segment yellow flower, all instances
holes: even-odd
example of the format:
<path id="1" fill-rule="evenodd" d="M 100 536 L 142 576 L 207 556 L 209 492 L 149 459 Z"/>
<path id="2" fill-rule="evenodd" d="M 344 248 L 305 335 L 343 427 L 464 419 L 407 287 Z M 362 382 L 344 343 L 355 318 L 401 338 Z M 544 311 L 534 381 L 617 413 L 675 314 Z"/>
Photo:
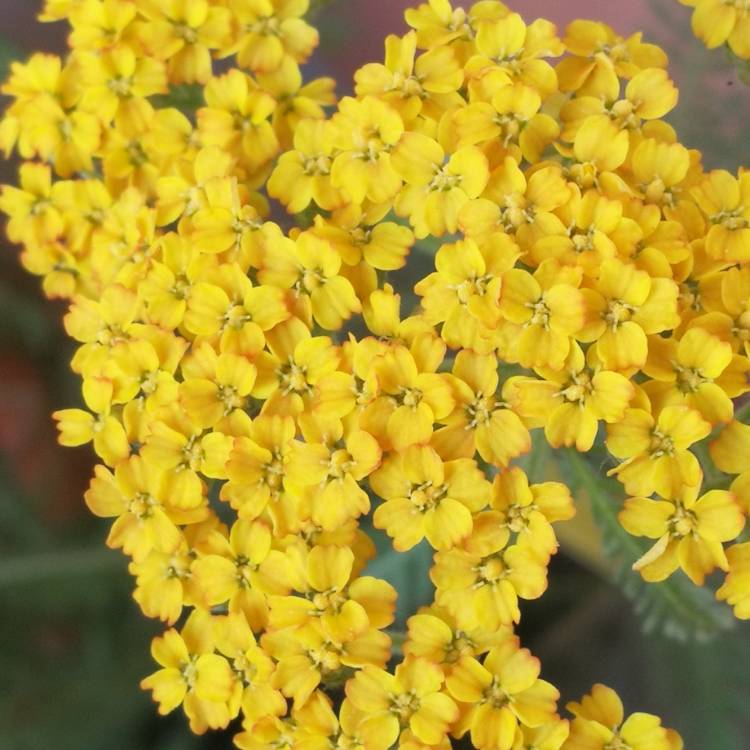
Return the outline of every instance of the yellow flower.
<path id="1" fill-rule="evenodd" d="M 542 595 L 547 586 L 547 559 L 540 557 L 538 552 L 523 538 L 516 544 L 506 547 L 510 534 L 508 528 L 499 525 L 494 514 L 490 513 L 474 520 L 474 532 L 464 543 L 464 547 L 438 552 L 430 576 L 437 589 L 436 602 L 446 607 L 459 623 L 479 621 L 489 629 L 520 621 L 519 598 L 534 599 Z"/>
<path id="2" fill-rule="evenodd" d="M 153 549 L 169 553 L 177 549 L 183 537 L 177 524 L 187 524 L 200 522 L 206 518 L 208 511 L 205 498 L 201 495 L 190 497 L 182 496 L 179 480 L 173 476 L 152 468 L 140 457 L 136 455 L 118 463 L 113 473 L 103 466 L 98 466 L 89 488 L 84 497 L 86 504 L 95 515 L 106 518 L 115 518 L 107 540 L 108 547 L 119 548 L 139 562 Z"/>
<path id="3" fill-rule="evenodd" d="M 141 681 L 141 688 L 153 691 L 154 700 L 159 704 L 159 714 L 168 714 L 182 704 L 193 731 L 202 735 L 207 729 L 225 728 L 231 719 L 227 703 L 231 697 L 232 683 L 232 672 L 229 662 L 222 656 L 215 653 L 215 644 L 212 632 L 212 616 L 203 610 L 195 609 L 180 632 L 171 629 L 162 636 L 154 639 L 152 643 L 152 656 L 162 668 Z"/>
<path id="4" fill-rule="evenodd" d="M 562 263 L 581 267 L 585 276 L 592 277 L 598 275 L 601 264 L 606 260 L 615 257 L 618 249 L 613 238 L 622 224 L 623 208 L 621 201 L 610 200 L 593 190 L 582 193 L 575 191 L 568 202 L 559 209 L 558 214 L 563 217 L 564 225 L 561 232 L 546 233 L 537 240 L 531 248 L 531 255 L 538 264 L 549 258 L 556 258 Z"/>
<path id="5" fill-rule="evenodd" d="M 627 131 L 621 129 L 606 115 L 593 115 L 585 119 L 576 133 L 573 144 L 573 162 L 567 169 L 568 176 L 584 190 L 593 187 L 600 189 L 606 194 L 620 192 L 627 186 L 615 172 L 626 161 L 630 140 Z"/>
<path id="6" fill-rule="evenodd" d="M 257 268 L 261 264 L 263 250 L 267 242 L 282 240 L 281 230 L 276 224 L 264 220 L 258 208 L 252 201 L 253 197 L 241 192 L 235 176 L 208 180 L 204 187 L 205 201 L 197 207 L 184 234 L 193 241 L 201 252 L 213 254 L 223 253 L 226 260 L 237 263 L 243 269 L 253 266 Z"/>
<path id="7" fill-rule="evenodd" d="M 442 245 L 435 257 L 436 272 L 424 277 L 415 287 L 415 293 L 421 296 L 425 319 L 433 324 L 443 322 L 441 336 L 450 347 L 470 347 L 476 350 L 490 350 L 492 335 L 500 320 L 498 305 L 503 274 L 513 266 L 519 254 L 516 245 L 502 234 L 481 245 L 471 239 Z"/>
<path id="8" fill-rule="evenodd" d="M 542 58 L 560 56 L 564 51 L 564 47 L 558 37 L 555 25 L 545 19 L 537 19 L 527 26 L 519 14 L 510 12 L 502 3 L 485 4 L 480 2 L 474 6 L 476 32 L 476 48 L 479 56 L 467 61 L 467 70 L 485 65 L 488 58 L 514 82 L 519 82 L 535 89 L 542 95 L 549 96 L 557 91 L 557 78 L 551 65 Z"/>
<path id="9" fill-rule="evenodd" d="M 365 666 L 346 684 L 346 695 L 355 707 L 367 714 L 369 718 L 378 719 L 387 729 L 390 744 L 394 743 L 407 728 L 422 742 L 428 745 L 437 745 L 447 733 L 449 726 L 458 716 L 458 710 L 453 700 L 442 691 L 443 675 L 439 667 L 421 658 L 408 657 L 395 668 L 394 675 L 373 667 Z"/>
<path id="10" fill-rule="evenodd" d="M 715 48 L 723 44 L 727 43 L 734 54 L 743 59 L 750 59 L 750 17 L 747 6 L 736 0 L 725 2 L 718 0 L 679 0 L 684 4 L 691 6 L 695 8 L 692 15 L 692 27 L 695 35 L 705 43 L 708 48 Z"/>
<path id="11" fill-rule="evenodd" d="M 293 586 L 303 596 L 270 596 L 270 629 L 279 629 L 304 626 L 312 618 L 318 618 L 324 631 L 337 641 L 343 643 L 350 641 L 371 627 L 380 629 L 389 625 L 393 620 L 397 593 L 391 585 L 384 581 L 367 576 L 354 578 L 353 566 L 355 561 L 353 553 L 349 547 L 325 546 L 317 545 L 307 552 L 302 559 L 296 561 L 298 579 Z"/>
<path id="12" fill-rule="evenodd" d="M 421 371 L 411 352 L 402 346 L 395 346 L 375 362 L 376 375 L 380 391 L 378 398 L 366 408 L 362 416 L 361 426 L 376 437 L 384 448 L 402 450 L 410 445 L 427 442 L 433 430 L 434 423 L 446 417 L 455 406 L 447 380 L 440 374 Z"/>
<path id="13" fill-rule="evenodd" d="M 648 273 L 612 257 L 602 262 L 597 280 L 589 288 L 582 290 L 586 303 L 588 318 L 585 329 L 578 334 L 579 340 L 595 342 L 596 354 L 606 368 L 627 373 L 633 368 L 644 366 L 648 355 L 648 343 L 647 334 L 653 334 L 677 327 L 679 320 L 677 309 L 678 286 L 670 279 L 649 277 Z"/>
<path id="14" fill-rule="evenodd" d="M 132 23 L 136 17 L 138 10 L 135 3 L 118 0 L 73 0 L 70 10 L 56 9 L 55 15 L 61 14 L 68 19 L 72 27 L 72 31 L 69 37 L 69 46 L 82 50 L 106 50 L 123 45 L 133 28 Z M 50 15 L 52 2 L 48 2 L 46 12 Z M 66 0 L 52 0 L 58 5 Z"/>
<path id="15" fill-rule="evenodd" d="M 561 719 L 557 718 L 538 727 L 530 728 L 523 725 L 519 725 L 513 750 L 525 750 L 530 747 L 539 750 L 561 750 L 569 734 L 569 723 L 567 719 Z"/>
<path id="16" fill-rule="evenodd" d="M 258 74 L 257 79 L 262 88 L 278 102 L 272 117 L 272 125 L 283 150 L 291 149 L 297 128 L 306 119 L 324 119 L 326 115 L 326 108 L 336 104 L 335 79 L 328 77 L 317 78 L 305 83 L 299 66 L 291 57 L 285 57 L 280 68 L 272 73 Z"/>
<path id="17" fill-rule="evenodd" d="M 298 213 L 306 209 L 312 200 L 319 207 L 325 210 L 332 210 L 342 205 L 343 200 L 340 194 L 331 184 L 331 173 L 333 146 L 333 132 L 330 120 L 302 120 L 294 131 L 294 149 L 281 155 L 267 184 L 269 195 L 280 200 L 290 213 Z"/>
<path id="18" fill-rule="evenodd" d="M 179 161 L 173 173 L 161 176 L 156 182 L 157 204 L 157 224 L 162 227 L 179 220 L 182 216 L 190 217 L 206 205 L 208 198 L 207 185 L 217 179 L 229 177 L 228 173 L 235 160 L 217 146 L 201 148 L 189 161 L 185 159 Z"/>
<path id="19" fill-rule="evenodd" d="M 420 114 L 437 119 L 445 111 L 460 106 L 463 102 L 457 91 L 463 83 L 464 75 L 458 59 L 450 47 L 436 47 L 416 57 L 417 34 L 413 30 L 402 38 L 390 34 L 385 41 L 385 64 L 368 63 L 355 72 L 355 93 L 360 97 L 369 95 L 378 96 L 399 112 L 405 123 L 412 123 Z"/>
<path id="20" fill-rule="evenodd" d="M 255 384 L 257 373 L 256 367 L 244 357 L 230 352 L 225 352 L 217 357 L 213 355 L 213 367 L 207 366 L 201 377 L 187 377 L 179 386 L 179 398 L 180 404 L 190 419 L 202 427 L 211 428 L 217 425 L 222 418 L 230 416 L 235 409 L 243 409 Z M 214 353 L 210 347 L 205 347 L 203 351 Z"/>
<path id="21" fill-rule="evenodd" d="M 512 750 L 519 723 L 528 727 L 538 727 L 556 718 L 556 704 L 559 694 L 554 686 L 539 678 L 541 663 L 526 649 L 521 649 L 517 636 L 509 635 L 502 643 L 492 648 L 481 663 L 476 658 L 463 656 L 446 679 L 448 691 L 458 701 L 462 711 L 462 731 L 470 730 L 472 743 L 479 750 Z"/>
<path id="22" fill-rule="evenodd" d="M 397 270 L 405 265 L 411 248 L 415 241 L 415 237 L 409 227 L 390 221 L 384 221 L 383 217 L 387 211 L 381 206 L 361 208 L 353 203 L 334 212 L 330 220 L 317 215 L 312 231 L 329 242 L 339 254 L 346 265 L 355 266 L 363 261 L 372 268 L 386 271 Z"/>
<path id="23" fill-rule="evenodd" d="M 291 585 L 291 572 L 289 562 L 282 552 L 271 549 L 272 535 L 270 527 L 261 521 L 251 521 L 240 518 L 232 526 L 228 539 L 221 531 L 215 530 L 206 541 L 207 552 L 199 556 L 192 568 L 203 605 L 207 607 L 227 603 L 230 612 L 241 612 L 255 631 L 262 630 L 268 623 L 268 608 L 266 596 L 272 594 L 287 594 Z"/>
<path id="24" fill-rule="evenodd" d="M 502 627 L 498 629 L 490 629 L 478 621 L 471 625 L 464 619 L 463 626 L 459 626 L 456 620 L 446 609 L 433 605 L 428 609 L 424 609 L 407 620 L 408 637 L 403 646 L 404 654 L 424 658 L 433 663 L 440 665 L 447 678 L 464 656 L 477 657 L 485 653 L 506 638 L 506 629 Z"/>
<path id="25" fill-rule="evenodd" d="M 497 138 L 505 150 L 520 162 L 523 157 L 532 164 L 539 161 L 545 148 L 554 141 L 559 133 L 559 127 L 553 118 L 539 111 L 541 104 L 541 95 L 536 89 L 521 83 L 516 83 L 500 87 L 491 98 L 491 103 L 475 102 L 458 110 L 454 117 L 458 140 L 461 145 L 494 143 Z"/>
<path id="26" fill-rule="evenodd" d="M 565 707 L 575 716 L 570 726 L 570 736 L 563 746 L 564 750 L 605 750 L 609 747 L 625 746 L 637 750 L 669 750 L 680 745 L 671 744 L 670 731 L 661 726 L 661 719 L 651 714 L 638 712 L 632 714 L 625 719 L 623 705 L 615 691 L 601 684 L 596 684 L 589 695 L 584 696 L 580 703 L 572 702 Z"/>
<path id="27" fill-rule="evenodd" d="M 698 497 L 700 486 L 686 486 L 667 496 L 668 500 L 653 500 L 642 497 L 629 498 L 619 516 L 620 522 L 632 534 L 659 540 L 632 566 L 648 581 L 662 581 L 680 567 L 696 585 L 702 585 L 706 575 L 717 567 L 728 571 L 728 563 L 721 543 L 737 538 L 745 523 L 745 519 L 733 493 L 714 489 Z"/>
<path id="28" fill-rule="evenodd" d="M 571 192 L 558 165 L 544 166 L 525 175 L 514 158 L 507 156 L 492 171 L 483 197 L 466 203 L 459 217 L 459 226 L 464 234 L 481 244 L 495 232 L 511 234 L 522 249 L 531 248 L 539 237 L 546 234 L 563 234 L 566 230 L 559 217 L 553 212 L 571 198 Z"/>
<path id="29" fill-rule="evenodd" d="M 283 288 L 291 288 L 297 305 L 300 299 L 309 299 L 309 313 L 305 306 L 297 312 L 306 318 L 310 313 L 320 326 L 328 330 L 337 330 L 355 313 L 361 311 L 361 304 L 350 281 L 340 273 L 342 264 L 340 257 L 328 242 L 312 231 L 306 231 L 299 234 L 293 242 L 269 245 L 263 256 L 263 262 L 257 276 L 262 282 Z"/>
<path id="30" fill-rule="evenodd" d="M 337 714 L 332 705 L 331 699 L 318 689 L 303 707 L 294 713 L 298 728 L 295 746 L 303 750 L 312 750 L 316 748 L 323 750 L 334 750 L 340 743 L 356 747 L 364 746 L 372 750 L 389 750 L 388 727 L 377 719 L 358 709 L 347 699 L 343 700 Z"/>
<path id="31" fill-rule="evenodd" d="M 292 449 L 291 442 L 295 434 L 295 425 L 292 417 L 260 416 L 253 421 L 249 435 L 237 437 L 226 468 L 229 482 L 222 486 L 221 497 L 229 502 L 238 513 L 239 518 L 256 519 L 262 514 L 269 502 L 278 503 L 284 495 L 287 479 L 286 470 Z"/>
<path id="32" fill-rule="evenodd" d="M 635 149 L 632 156 L 632 165 L 634 176 L 646 202 L 673 208 L 685 192 L 683 188 L 691 165 L 691 155 L 687 148 L 678 143 L 665 143 L 652 138 L 643 139 Z"/>
<path id="33" fill-rule="evenodd" d="M 151 108 L 145 97 L 168 92 L 166 70 L 163 63 L 149 58 L 138 59 L 130 47 L 120 46 L 99 55 L 92 54 L 82 55 L 76 60 L 81 70 L 81 81 L 84 88 L 80 103 L 81 110 L 93 113 L 105 124 L 118 117 L 118 125 L 128 123 L 134 126 L 146 119 Z"/>
<path id="34" fill-rule="evenodd" d="M 568 520 L 574 516 L 575 510 L 569 490 L 560 482 L 548 482 L 529 484 L 527 475 L 518 466 L 497 473 L 493 482 L 490 508 L 496 512 L 497 521 L 512 533 L 528 536 L 529 546 L 538 551 L 540 559 L 546 559 L 557 550 L 557 541 L 551 523 Z"/>
<path id="35" fill-rule="evenodd" d="M 408 216 L 417 238 L 455 233 L 458 227 L 458 216 L 461 209 L 469 200 L 479 197 L 486 185 L 489 175 L 486 156 L 477 148 L 469 145 L 458 149 L 447 158 L 443 147 L 433 139 L 415 132 L 408 132 L 403 135 L 391 153 L 391 163 L 406 185 L 396 200 L 395 209 L 398 214 Z"/>
<path id="36" fill-rule="evenodd" d="M 342 524 L 369 512 L 371 501 L 361 485 L 364 479 L 376 469 L 380 463 L 382 451 L 376 439 L 365 431 L 353 429 L 344 434 L 344 425 L 338 420 L 325 419 L 319 411 L 319 421 L 302 423 L 302 431 L 307 443 L 302 447 L 301 443 L 295 444 L 297 450 L 291 459 L 295 467 L 295 473 L 304 475 L 306 487 L 315 485 L 316 496 L 312 516 L 324 529 L 333 530 Z"/>
<path id="37" fill-rule="evenodd" d="M 730 398 L 742 395 L 749 388 L 744 374 L 747 369 L 745 358 L 733 357 L 730 344 L 721 340 L 699 327 L 694 327 L 685 332 L 678 342 L 673 338 L 653 337 L 648 360 L 643 367 L 643 371 L 657 382 L 648 390 L 650 398 L 659 400 L 660 404 L 683 404 L 697 411 L 712 424 L 731 422 L 734 408 Z"/>
<path id="38" fill-rule="evenodd" d="M 685 406 L 667 406 L 654 416 L 642 409 L 628 409 L 621 420 L 607 426 L 607 448 L 615 457 L 626 460 L 608 472 L 617 476 L 629 494 L 647 496 L 655 491 L 662 496 L 670 496 L 684 486 L 697 487 L 701 480 L 701 473 L 697 458 L 688 450 L 692 444 L 708 436 L 712 428 L 698 412 Z"/>
<path id="39" fill-rule="evenodd" d="M 26 159 L 37 155 L 43 160 L 51 162 L 57 175 L 64 178 L 70 177 L 76 172 L 93 172 L 93 155 L 98 149 L 102 140 L 101 125 L 99 119 L 92 114 L 77 110 L 67 111 L 56 100 L 49 97 L 38 97 L 26 107 L 21 115 L 21 124 L 19 128 L 19 151 Z"/>
<path id="40" fill-rule="evenodd" d="M 521 269 L 515 268 L 504 273 L 500 299 L 500 311 L 505 318 L 522 329 L 517 341 L 517 359 L 524 367 L 546 367 L 552 370 L 560 370 L 570 351 L 572 338 L 582 331 L 584 323 L 584 298 L 580 290 L 568 283 L 554 283 L 554 278 L 546 279 L 540 271 L 533 275 Z"/>
<path id="41" fill-rule="evenodd" d="M 289 312 L 285 304 L 281 290 L 269 285 L 254 286 L 236 263 L 215 267 L 213 275 L 205 274 L 201 277 L 207 280 L 192 285 L 183 324 L 189 332 L 202 337 L 217 338 L 222 351 L 254 357 L 264 348 L 265 334 L 279 324 L 289 318 Z"/>
<path id="42" fill-rule="evenodd" d="M 561 91 L 572 91 L 598 96 L 617 85 L 617 77 L 629 79 L 644 68 L 665 68 L 668 61 L 666 53 L 655 45 L 642 43 L 642 33 L 637 33 L 626 39 L 619 36 L 606 24 L 594 21 L 578 20 L 568 25 L 563 42 L 571 55 L 560 62 L 556 68 Z"/>
<path id="43" fill-rule="evenodd" d="M 458 352 L 454 362 L 450 384 L 457 407 L 443 420 L 446 425 L 435 432 L 431 443 L 445 459 L 473 458 L 476 452 L 484 461 L 497 466 L 506 466 L 511 459 L 528 451 L 531 446 L 531 438 L 527 428 L 508 400 L 505 385 L 500 386 L 496 360 L 493 355 L 482 355 L 466 350 Z"/>
<path id="44" fill-rule="evenodd" d="M 732 421 L 722 429 L 718 436 L 709 446 L 710 455 L 716 467 L 722 471 L 733 474 L 740 474 L 750 469 L 749 451 L 750 443 L 750 426 L 736 420 Z"/>
<path id="45" fill-rule="evenodd" d="M 266 717 L 285 715 L 287 709 L 287 704 L 280 692 L 270 685 L 275 666 L 271 658 L 258 644 L 248 623 L 244 616 L 238 613 L 233 613 L 228 615 L 213 617 L 213 627 L 216 650 L 229 661 L 232 671 L 233 681 L 232 694 L 229 700 L 230 716 L 236 717 L 241 707 L 245 719 L 250 721 Z"/>
<path id="46" fill-rule="evenodd" d="M 198 129 L 204 145 L 214 145 L 231 152 L 240 153 L 243 161 L 251 172 L 255 172 L 275 157 L 279 150 L 279 143 L 270 120 L 276 105 L 274 98 L 264 91 L 247 75 L 235 68 L 224 75 L 210 80 L 204 90 L 207 106 L 197 110 Z"/>
<path id="47" fill-rule="evenodd" d="M 10 216 L 6 229 L 9 238 L 12 242 L 33 245 L 43 244 L 55 239 L 63 232 L 64 224 L 60 209 L 56 202 L 53 192 L 51 169 L 46 165 L 28 162 L 21 165 L 19 172 L 20 188 L 3 184 L 0 196 L 0 210 Z"/>
<path id="48" fill-rule="evenodd" d="M 508 391 L 511 402 L 519 414 L 527 420 L 533 420 L 532 424 L 544 426 L 545 436 L 552 447 L 569 446 L 575 445 L 578 451 L 588 451 L 593 444 L 597 433 L 599 420 L 604 420 L 607 424 L 619 422 L 635 393 L 635 389 L 629 380 L 619 373 L 602 368 L 598 362 L 592 366 L 586 363 L 583 352 L 578 344 L 574 343 L 563 366 L 559 371 L 538 370 L 546 379 L 542 381 L 533 378 L 518 376 L 508 381 Z"/>
<path id="49" fill-rule="evenodd" d="M 265 633 L 261 642 L 264 649 L 279 662 L 271 684 L 294 701 L 294 710 L 301 709 L 319 685 L 340 685 L 343 678 L 351 668 L 358 669 L 361 675 L 363 666 L 381 672 L 390 655 L 390 639 L 386 634 L 371 628 L 342 643 L 334 639 L 324 631 L 319 619 L 311 619 L 302 628 L 291 628 Z"/>
<path id="50" fill-rule="evenodd" d="M 275 72 L 283 63 L 288 56 L 298 63 L 304 63 L 317 45 L 319 40 L 317 30 L 305 22 L 302 17 L 308 11 L 309 0 L 228 0 L 228 9 L 242 32 L 229 48 L 223 50 L 223 55 L 236 54 L 238 64 L 257 73 Z"/>
<path id="51" fill-rule="evenodd" d="M 676 106 L 678 98 L 678 91 L 666 72 L 660 68 L 648 68 L 635 74 L 627 84 L 624 98 L 618 98 L 620 89 L 618 79 L 612 78 L 608 83 L 613 87 L 597 96 L 579 96 L 566 103 L 561 110 L 561 117 L 566 124 L 563 134 L 564 140 L 574 140 L 579 128 L 584 124 L 588 117 L 602 114 L 608 116 L 620 129 L 630 131 L 635 134 L 643 131 L 643 120 L 659 120 Z"/>
<path id="52" fill-rule="evenodd" d="M 130 455 L 130 447 L 124 427 L 116 412 L 112 413 L 112 403 L 113 385 L 111 381 L 101 377 L 85 381 L 83 391 L 84 402 L 90 411 L 78 409 L 68 409 L 55 411 L 52 416 L 57 423 L 60 444 L 67 446 L 79 446 L 93 441 L 94 451 L 108 466 L 114 466 Z"/>
<path id="53" fill-rule="evenodd" d="M 401 178 L 391 162 L 390 153 L 403 134 L 404 126 L 399 114 L 383 102 L 369 95 L 360 101 L 347 96 L 341 100 L 338 111 L 332 120 L 335 130 L 334 145 L 341 151 L 333 161 L 331 175 L 333 186 L 343 190 L 353 202 L 362 203 L 366 198 L 378 204 L 392 199 L 402 186 Z"/>
<path id="54" fill-rule="evenodd" d="M 206 0 L 136 0 L 137 8 L 146 20 L 139 21 L 139 37 L 150 55 L 158 59 L 167 60 L 169 79 L 172 83 L 208 82 L 212 72 L 211 51 L 224 47 L 229 39 L 231 18 L 227 8 L 212 4 Z"/>
<path id="55" fill-rule="evenodd" d="M 447 549 L 458 544 L 470 534 L 472 529 L 472 514 L 485 507 L 489 498 L 490 485 L 472 460 L 466 459 L 444 462 L 431 447 L 412 445 L 403 452 L 391 455 L 370 478 L 371 488 L 385 501 L 376 508 L 373 518 L 375 527 L 385 529 L 394 541 L 394 548 L 400 551 L 408 550 L 425 538 L 435 550 Z"/>
<path id="56" fill-rule="evenodd" d="M 133 597 L 147 617 L 157 618 L 172 626 L 178 620 L 185 606 L 196 606 L 200 601 L 191 569 L 195 553 L 184 541 L 176 550 L 167 553 L 153 548 L 143 559 L 129 563 L 128 571 L 135 577 L 135 587 Z"/>
<path id="57" fill-rule="evenodd" d="M 711 258 L 733 262 L 750 260 L 750 173 L 743 173 L 737 179 L 725 170 L 715 170 L 706 175 L 702 181 L 691 190 L 691 194 L 710 224 L 705 241 L 706 252 Z"/>

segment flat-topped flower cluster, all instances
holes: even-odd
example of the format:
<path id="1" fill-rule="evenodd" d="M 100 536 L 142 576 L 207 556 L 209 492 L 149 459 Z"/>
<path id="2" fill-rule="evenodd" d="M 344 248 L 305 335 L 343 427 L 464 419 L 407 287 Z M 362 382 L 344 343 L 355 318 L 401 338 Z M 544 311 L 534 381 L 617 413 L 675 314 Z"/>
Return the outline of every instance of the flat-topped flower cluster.
<path id="1" fill-rule="evenodd" d="M 654 543 L 635 567 L 647 581 L 661 581 L 681 569 L 699 586 L 715 568 L 727 573 L 719 592 L 741 618 L 750 618 L 750 543 L 738 542 L 750 504 L 750 431 L 735 406 L 750 388 L 750 173 L 705 172 L 698 152 L 684 147 L 664 118 L 678 102 L 663 50 L 592 21 L 575 21 L 561 37 L 546 19 L 528 23 L 498 0 L 481 0 L 466 10 L 435 0 L 406 11 L 407 34 L 387 37 L 385 60 L 356 71 L 354 95 L 335 101 L 332 79 L 303 80 L 300 69 L 318 43 L 303 0 L 48 0 L 42 20 L 69 20 L 71 52 L 65 60 L 41 53 L 14 65 L 2 92 L 14 98 L 0 125 L 0 148 L 21 155 L 19 187 L 4 186 L 0 203 L 26 269 L 42 277 L 46 295 L 70 300 L 65 329 L 80 344 L 71 365 L 81 379 L 85 408 L 55 412 L 63 445 L 92 443 L 100 462 L 84 499 L 94 515 L 113 520 L 107 543 L 127 554 L 140 608 L 171 627 L 151 645 L 160 669 L 143 681 L 164 714 L 182 706 L 195 733 L 243 721 L 235 745 L 246 750 L 441 749 L 468 732 L 478 750 L 679 750 L 681 738 L 649 713 L 625 717 L 617 695 L 600 684 L 561 719 L 556 687 L 540 678 L 540 662 L 518 643 L 519 602 L 545 593 L 549 560 L 558 548 L 554 525 L 574 516 L 575 502 L 563 482 L 531 480 L 517 462 L 537 440 L 585 452 L 604 440 L 628 497 L 619 516 L 625 529 Z M 435 604 L 411 616 L 396 671 L 390 633 L 397 592 L 365 570 L 375 551 L 366 524 L 385 530 L 399 552 L 425 541 L 434 549 Z M 695 450 L 705 445 L 720 483 L 707 483 Z M 201 102 L 193 109 L 179 97 L 199 87 Z"/>

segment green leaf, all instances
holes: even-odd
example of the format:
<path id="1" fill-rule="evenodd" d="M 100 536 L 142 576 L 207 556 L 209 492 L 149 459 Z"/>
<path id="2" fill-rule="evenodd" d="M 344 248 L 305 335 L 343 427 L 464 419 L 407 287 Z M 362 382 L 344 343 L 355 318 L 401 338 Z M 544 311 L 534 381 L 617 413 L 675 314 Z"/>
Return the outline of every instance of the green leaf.
<path id="1" fill-rule="evenodd" d="M 390 538 L 383 532 L 375 529 L 365 522 L 365 530 L 375 543 L 377 550 L 377 557 L 370 561 L 363 574 L 369 575 L 386 580 L 394 586 L 398 594 L 396 617 L 393 627 L 396 632 L 405 630 L 405 621 L 421 607 L 431 603 L 434 596 L 434 588 L 428 575 L 432 560 L 432 548 L 424 541 L 407 552 L 398 552 L 393 549 Z"/>
<path id="2" fill-rule="evenodd" d="M 559 467 L 567 479 L 578 505 L 588 500 L 592 516 L 601 531 L 601 540 L 604 552 L 612 563 L 612 577 L 632 602 L 646 632 L 658 632 L 670 638 L 682 641 L 693 640 L 706 641 L 730 630 L 737 624 L 730 610 L 716 602 L 710 589 L 695 586 L 680 570 L 662 583 L 647 583 L 632 568 L 632 564 L 650 547 L 650 542 L 630 535 L 620 524 L 617 515 L 624 493 L 619 482 L 605 476 L 603 467 L 596 467 L 576 451 L 568 450 L 560 455 Z"/>
<path id="3" fill-rule="evenodd" d="M 204 105 L 203 90 L 201 84 L 180 84 L 182 85 L 171 86 L 168 94 L 154 96 L 150 99 L 153 105 L 158 108 L 166 108 L 173 107 L 178 109 L 186 115 L 191 115 L 199 108 Z"/>

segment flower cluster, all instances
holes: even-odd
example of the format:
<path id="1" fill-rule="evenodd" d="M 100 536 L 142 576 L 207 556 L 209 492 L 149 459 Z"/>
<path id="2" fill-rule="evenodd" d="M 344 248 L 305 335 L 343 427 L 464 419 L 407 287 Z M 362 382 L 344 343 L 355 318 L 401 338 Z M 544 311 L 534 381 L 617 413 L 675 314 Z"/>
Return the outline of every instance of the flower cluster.
<path id="1" fill-rule="evenodd" d="M 386 38 L 384 63 L 367 64 L 356 72 L 354 94 L 335 103 L 330 79 L 303 82 L 299 67 L 316 46 L 317 32 L 304 20 L 308 0 L 48 0 L 43 20 L 69 19 L 71 54 L 64 60 L 40 53 L 15 66 L 2 92 L 14 98 L 0 125 L 0 147 L 23 157 L 18 187 L 4 186 L 0 202 L 25 267 L 42 278 L 46 295 L 70 300 L 64 328 L 79 344 L 71 365 L 81 379 L 85 408 L 55 412 L 63 445 L 91 444 L 101 461 L 84 499 L 94 515 L 113 520 L 107 543 L 128 555 L 139 607 L 171 628 L 151 646 L 160 669 L 143 681 L 164 714 L 182 706 L 197 734 L 241 719 L 238 748 L 443 748 L 467 733 L 478 750 L 678 750 L 682 740 L 651 714 L 624 715 L 617 695 L 601 685 L 560 719 L 557 689 L 540 677 L 540 664 L 514 635 L 522 601 L 542 596 L 557 543 L 554 525 L 574 516 L 574 500 L 565 484 L 527 476 L 518 460 L 538 441 L 583 452 L 604 441 L 628 497 L 619 516 L 627 531 L 656 541 L 635 567 L 651 582 L 682 569 L 697 585 L 716 568 L 728 573 L 718 595 L 750 618 L 750 543 L 736 543 L 750 508 L 750 429 L 735 408 L 750 383 L 750 173 L 707 172 L 664 120 L 678 98 L 661 49 L 592 21 L 575 21 L 560 38 L 552 22 L 524 20 L 497 0 L 481 0 L 467 10 L 434 0 L 407 11 L 408 33 Z M 434 551 L 435 604 L 409 618 L 401 662 L 390 671 L 396 590 L 365 569 L 375 553 L 366 525 L 384 530 L 399 552 L 425 541 Z M 181 110 L 169 104 L 197 91 L 201 103 Z M 696 457 L 709 440 L 712 464 Z M 727 480 L 704 482 L 707 469 Z"/>

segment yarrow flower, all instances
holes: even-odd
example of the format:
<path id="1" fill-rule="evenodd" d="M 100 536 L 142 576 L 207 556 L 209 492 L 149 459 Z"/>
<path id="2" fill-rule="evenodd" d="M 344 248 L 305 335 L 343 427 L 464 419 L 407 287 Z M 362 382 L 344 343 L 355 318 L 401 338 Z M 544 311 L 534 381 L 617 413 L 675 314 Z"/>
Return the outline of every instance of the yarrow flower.
<path id="1" fill-rule="evenodd" d="M 579 490 L 564 472 L 539 477 L 539 450 L 598 451 L 590 469 L 616 477 L 625 490 L 619 518 L 626 532 L 653 542 L 634 566 L 648 582 L 684 573 L 698 586 L 716 569 L 727 576 L 716 595 L 750 619 L 750 552 L 740 536 L 750 507 L 750 431 L 744 406 L 750 387 L 750 178 L 747 172 L 708 171 L 663 120 L 679 98 L 660 48 L 592 21 L 574 21 L 562 34 L 546 19 L 528 23 L 498 0 L 454 8 L 448 0 L 430 0 L 406 11 L 407 34 L 386 38 L 384 61 L 366 64 L 355 75 L 354 95 L 336 101 L 331 78 L 304 81 L 301 69 L 319 41 L 305 0 L 47 0 L 41 20 L 69 20 L 71 53 L 65 58 L 39 54 L 14 64 L 1 92 L 11 99 L 0 125 L 0 149 L 21 158 L 17 185 L 2 186 L 0 205 L 24 267 L 41 278 L 45 294 L 68 302 L 64 329 L 78 345 L 71 366 L 82 381 L 82 402 L 54 413 L 63 446 L 91 445 L 100 461 L 84 501 L 110 525 L 107 544 L 127 554 L 137 604 L 169 628 L 151 644 L 158 669 L 143 680 L 163 715 L 181 707 L 195 733 L 242 724 L 233 741 L 240 748 L 444 750 L 464 735 L 480 750 L 680 750 L 681 738 L 650 713 L 626 715 L 614 691 L 601 685 L 560 716 L 557 691 L 515 633 L 524 602 L 544 595 L 558 526 L 575 516 Z M 431 548 L 434 601 L 393 631 L 397 590 L 367 570 L 377 550 L 366 529 L 381 529 L 399 553 L 421 545 Z M 727 41 L 738 56 L 750 56 L 747 3 L 693 0 L 695 29 L 712 47 Z"/>

